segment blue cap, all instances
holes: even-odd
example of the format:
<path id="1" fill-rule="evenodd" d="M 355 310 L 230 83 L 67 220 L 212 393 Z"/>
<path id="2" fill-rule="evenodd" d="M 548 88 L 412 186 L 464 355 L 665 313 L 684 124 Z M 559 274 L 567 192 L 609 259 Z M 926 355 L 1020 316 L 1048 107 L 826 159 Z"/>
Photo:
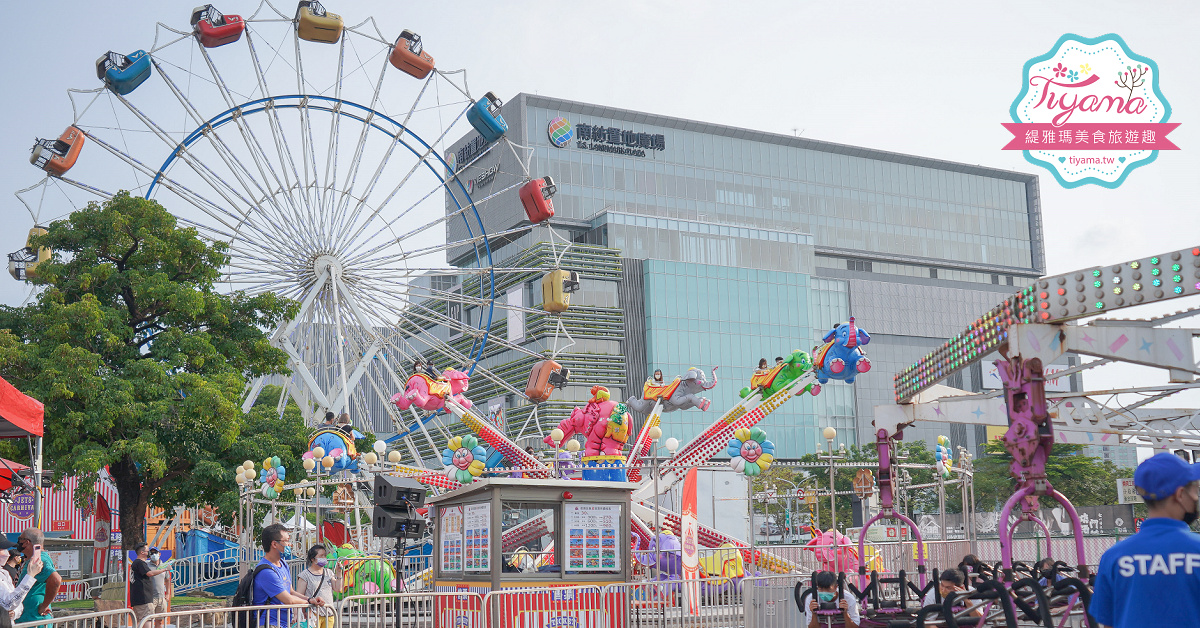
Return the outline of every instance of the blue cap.
<path id="1" fill-rule="evenodd" d="M 1156 501 L 1165 499 L 1174 494 L 1177 489 L 1193 481 L 1200 480 L 1200 464 L 1191 464 L 1173 453 L 1163 452 L 1157 454 L 1141 463 L 1135 471 L 1134 482 L 1137 492 L 1146 499 Z"/>

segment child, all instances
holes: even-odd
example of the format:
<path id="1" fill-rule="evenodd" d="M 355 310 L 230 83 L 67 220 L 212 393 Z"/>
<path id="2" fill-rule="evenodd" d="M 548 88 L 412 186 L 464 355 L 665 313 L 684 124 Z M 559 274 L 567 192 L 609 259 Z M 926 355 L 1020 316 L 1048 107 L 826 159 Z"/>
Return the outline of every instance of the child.
<path id="1" fill-rule="evenodd" d="M 816 574 L 814 579 L 817 590 L 817 598 L 809 601 L 808 607 L 805 611 L 805 625 L 809 628 L 817 628 L 819 624 L 818 615 L 814 612 L 820 609 L 820 602 L 833 602 L 838 594 L 836 588 L 837 578 L 831 571 L 821 571 Z M 846 628 L 858 628 L 860 620 L 860 614 L 857 601 L 843 594 L 837 605 L 842 611 L 842 618 Z M 831 620 L 833 616 L 824 616 Z M 765 363 L 765 359 L 761 362 Z"/>

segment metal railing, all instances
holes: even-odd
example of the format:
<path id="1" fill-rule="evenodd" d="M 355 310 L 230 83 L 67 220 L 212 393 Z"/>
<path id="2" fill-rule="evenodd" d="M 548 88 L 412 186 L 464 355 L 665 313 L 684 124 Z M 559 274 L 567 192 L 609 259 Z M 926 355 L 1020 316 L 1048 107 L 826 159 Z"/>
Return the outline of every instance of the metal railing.
<path id="1" fill-rule="evenodd" d="M 259 626 L 258 613 L 272 614 L 278 618 L 278 625 L 291 626 L 307 609 L 314 608 L 306 604 L 296 605 L 265 605 L 234 607 L 221 607 L 187 610 L 150 614 L 142 618 L 133 628 L 165 628 L 170 625 L 176 628 L 225 628 L 227 624 L 234 625 L 232 614 L 237 613 L 248 613 L 248 620 L 245 625 L 249 627 Z M 76 628 L 71 625 L 65 628 Z M 87 628 L 81 625 L 77 628 Z"/>
<path id="2" fill-rule="evenodd" d="M 31 628 L 35 627 L 54 628 L 134 628 L 135 623 L 135 615 L 131 609 L 125 608 L 114 610 L 79 614 L 55 618 L 51 620 L 39 620 L 14 624 L 14 628 Z"/>
<path id="3" fill-rule="evenodd" d="M 234 581 L 238 579 L 240 570 L 236 548 L 230 548 L 199 555 L 178 559 L 172 563 L 171 570 L 175 592 L 180 593 Z"/>

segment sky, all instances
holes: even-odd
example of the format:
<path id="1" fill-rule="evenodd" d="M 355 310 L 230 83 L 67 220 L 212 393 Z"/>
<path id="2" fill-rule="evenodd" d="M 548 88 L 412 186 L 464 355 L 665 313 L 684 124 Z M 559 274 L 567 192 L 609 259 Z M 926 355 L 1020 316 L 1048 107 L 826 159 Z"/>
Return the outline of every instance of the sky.
<path id="1" fill-rule="evenodd" d="M 344 0 L 325 5 L 353 24 L 370 15 L 390 37 L 405 27 L 419 33 L 441 69 L 466 68 L 473 92 L 493 91 L 501 97 L 528 92 L 740 127 L 1039 174 L 1048 270 L 1052 274 L 1200 244 L 1200 224 L 1194 200 L 1200 196 L 1200 126 L 1194 123 L 1200 95 L 1195 33 L 1200 31 L 1200 8 L 1195 3 L 1041 2 L 628 2 L 475 1 L 411 2 Z M 1162 152 L 1155 163 L 1137 170 L 1117 190 L 1088 186 L 1067 190 L 1017 152 L 1000 150 L 1011 136 L 1000 126 L 1021 87 L 1023 63 L 1048 51 L 1065 32 L 1091 37 L 1119 33 L 1134 52 L 1157 61 L 1161 90 L 1173 108 L 1171 120 L 1183 124 L 1170 136 L 1182 150 Z M 94 59 L 109 49 L 127 52 L 152 45 L 157 20 L 185 29 L 194 2 L 132 0 L 113 5 L 61 0 L 24 4 L 17 27 L 0 41 L 10 96 L 0 101 L 0 190 L 15 191 L 41 178 L 27 160 L 33 137 L 54 137 L 72 120 L 67 87 L 95 88 Z M 10 196 L 0 204 L 0 250 L 8 253 L 21 247 L 32 220 L 19 201 Z M 1126 369 L 1088 379 L 1089 386 L 1162 381 L 1162 376 L 1134 374 Z M 19 304 L 25 289 L 6 276 L 0 279 L 0 303 Z M 253 14 L 258 1 L 226 0 L 215 6 L 226 13 Z M 1200 305 L 1191 299 L 1170 302 L 1162 312 Z M 294 5 L 282 0 L 275 6 L 289 15 Z"/>

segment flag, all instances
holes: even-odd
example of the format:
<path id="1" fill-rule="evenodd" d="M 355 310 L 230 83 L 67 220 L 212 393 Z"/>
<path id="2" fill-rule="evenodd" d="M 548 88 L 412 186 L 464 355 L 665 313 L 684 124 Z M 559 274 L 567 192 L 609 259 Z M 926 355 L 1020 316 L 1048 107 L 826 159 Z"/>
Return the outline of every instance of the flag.
<path id="1" fill-rule="evenodd" d="M 682 556 L 685 598 L 691 616 L 699 616 L 700 588 L 699 577 L 697 498 L 697 469 L 693 467 L 687 471 L 683 486 L 681 528 Z"/>
<path id="2" fill-rule="evenodd" d="M 111 544 L 112 522 L 111 510 L 105 497 L 98 493 L 95 498 L 95 509 L 93 572 L 107 574 L 109 548 Z"/>

